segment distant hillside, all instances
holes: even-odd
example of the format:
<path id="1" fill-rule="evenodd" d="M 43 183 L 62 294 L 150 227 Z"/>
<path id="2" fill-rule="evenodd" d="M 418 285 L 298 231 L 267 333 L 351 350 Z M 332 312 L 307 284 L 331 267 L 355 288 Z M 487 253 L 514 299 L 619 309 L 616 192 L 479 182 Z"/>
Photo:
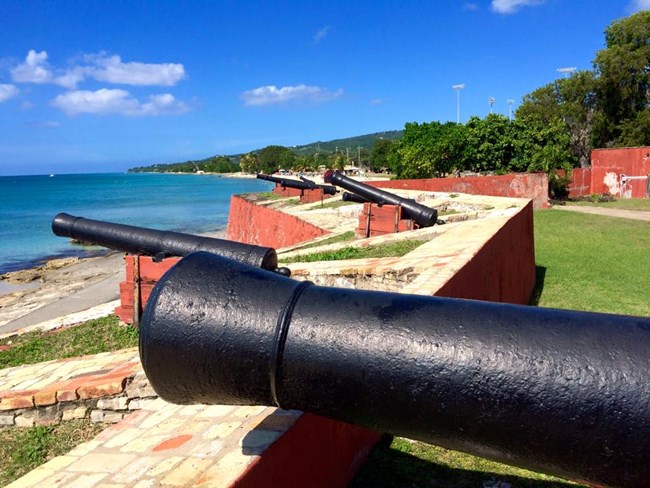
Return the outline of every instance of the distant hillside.
<path id="1" fill-rule="evenodd" d="M 394 131 L 387 131 L 364 135 L 341 139 L 337 139 L 324 142 L 320 141 L 309 144 L 290 147 L 297 155 L 310 155 L 319 152 L 334 153 L 337 149 L 345 151 L 348 148 L 356 151 L 358 147 L 365 149 L 371 149 L 376 139 L 384 139 L 393 140 L 401 138 L 403 130 L 396 130 Z"/>
<path id="2" fill-rule="evenodd" d="M 326 141 L 320 141 L 304 145 L 288 147 L 298 155 L 310 155 L 318 153 L 333 153 L 336 151 L 345 152 L 348 148 L 353 155 L 359 146 L 363 149 L 370 150 L 377 139 L 384 139 L 393 140 L 398 139 L 402 136 L 403 130 L 395 130 Z M 173 163 L 162 163 L 132 168 L 127 172 L 194 172 L 198 171 L 213 172 L 227 172 L 238 171 L 238 165 L 241 154 L 235 154 L 226 156 L 212 156 L 204 159 Z M 230 167 L 223 163 L 230 162 Z M 258 152 L 262 148 L 251 151 Z"/>

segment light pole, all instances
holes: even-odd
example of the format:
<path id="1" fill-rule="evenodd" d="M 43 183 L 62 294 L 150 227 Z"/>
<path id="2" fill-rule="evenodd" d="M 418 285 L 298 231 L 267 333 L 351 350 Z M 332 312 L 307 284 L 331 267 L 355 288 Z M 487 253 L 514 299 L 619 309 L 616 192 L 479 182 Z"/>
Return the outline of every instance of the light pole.
<path id="1" fill-rule="evenodd" d="M 567 78 L 568 78 L 571 73 L 575 72 L 577 68 L 575 67 L 565 67 L 561 68 L 557 68 L 556 71 L 562 73 L 564 73 L 566 79 Z"/>
<path id="2" fill-rule="evenodd" d="M 495 98 L 493 97 L 489 97 L 488 102 L 489 100 L 490 110 L 490 114 L 494 113 L 493 112 L 493 107 L 495 100 Z"/>
<path id="3" fill-rule="evenodd" d="M 514 99 L 508 99 L 507 102 L 509 106 L 509 118 L 511 121 L 512 117 L 512 106 L 515 101 Z"/>
<path id="4" fill-rule="evenodd" d="M 465 84 L 454 84 L 456 85 L 452 85 L 452 89 L 456 90 L 457 92 L 457 123 L 460 124 L 460 90 L 465 88 Z"/>

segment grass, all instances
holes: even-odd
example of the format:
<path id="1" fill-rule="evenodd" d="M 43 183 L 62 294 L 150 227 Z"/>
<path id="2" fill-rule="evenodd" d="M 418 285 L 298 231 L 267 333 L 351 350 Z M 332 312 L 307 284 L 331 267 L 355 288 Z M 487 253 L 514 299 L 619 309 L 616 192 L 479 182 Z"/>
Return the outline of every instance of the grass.
<path id="1" fill-rule="evenodd" d="M 536 299 L 538 306 L 633 315 L 650 316 L 650 275 L 647 271 L 650 267 L 650 227 L 647 222 L 552 210 L 535 211 L 535 245 L 538 276 L 539 280 Z"/>
<path id="2" fill-rule="evenodd" d="M 351 202 L 340 200 L 336 201 L 330 202 L 324 203 L 320 206 L 315 206 L 309 210 L 317 210 L 329 208 L 337 208 L 345 206 L 354 205 L 358 204 L 355 202 Z"/>
<path id="3" fill-rule="evenodd" d="M 306 262 L 325 261 L 367 258 L 397 257 L 402 256 L 410 252 L 426 242 L 419 240 L 407 240 L 398 242 L 366 247 L 364 248 L 348 247 L 338 250 L 302 255 L 282 260 L 282 264 L 287 264 L 295 262 Z"/>
<path id="4" fill-rule="evenodd" d="M 137 346 L 138 342 L 138 330 L 134 327 L 120 325 L 117 317 L 112 315 L 107 317 L 91 320 L 55 333 L 41 332 L 33 332 L 0 340 L 0 345 L 11 344 L 10 348 L 4 351 L 0 351 L 0 368 L 37 363 L 52 360 L 110 351 Z"/>
<path id="5" fill-rule="evenodd" d="M 646 211 L 650 212 L 650 199 L 620 199 L 608 202 L 586 201 L 575 201 L 577 202 L 567 201 L 565 205 L 578 206 L 592 206 L 615 209 L 639 211 Z"/>
<path id="6" fill-rule="evenodd" d="M 301 250 L 306 249 L 328 245 L 337 243 L 350 241 L 355 239 L 355 231 L 349 231 L 338 235 L 316 242 L 300 247 Z"/>
<path id="7" fill-rule="evenodd" d="M 25 429 L 12 427 L 0 428 L 0 486 L 5 486 L 40 465 L 54 457 L 67 453 L 77 445 L 93 438 L 107 426 L 97 423 L 87 420 L 72 420 L 57 425 L 47 426 L 37 426 Z"/>
<path id="8" fill-rule="evenodd" d="M 385 436 L 378 446 L 374 448 L 366 462 L 359 471 L 349 487 L 354 488 L 411 487 L 416 488 L 428 486 L 433 487 L 465 488 L 486 487 L 548 488 L 576 486 L 565 481 L 545 475 L 497 463 L 455 451 L 401 438 L 395 438 L 391 440 L 390 436 Z"/>

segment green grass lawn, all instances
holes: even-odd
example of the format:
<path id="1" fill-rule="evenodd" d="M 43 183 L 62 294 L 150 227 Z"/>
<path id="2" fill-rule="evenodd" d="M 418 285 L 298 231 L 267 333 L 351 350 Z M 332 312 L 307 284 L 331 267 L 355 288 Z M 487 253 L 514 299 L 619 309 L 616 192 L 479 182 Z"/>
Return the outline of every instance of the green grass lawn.
<path id="1" fill-rule="evenodd" d="M 575 202 L 567 201 L 565 204 L 575 206 L 593 206 L 616 209 L 640 211 L 650 211 L 650 199 L 620 199 L 610 202 L 599 202 L 583 201 Z"/>
<path id="2" fill-rule="evenodd" d="M 37 363 L 51 360 L 78 356 L 116 350 L 131 347 L 138 346 L 138 330 L 134 327 L 120 325 L 117 316 L 110 316 L 88 321 L 76 326 L 55 332 L 33 332 L 0 340 L 0 345 L 12 345 L 9 349 L 0 352 L 0 368 Z"/>
<path id="3" fill-rule="evenodd" d="M 284 259 L 280 258 L 282 265 L 297 262 L 310 262 L 340 260 L 367 258 L 400 257 L 412 251 L 427 241 L 415 240 L 406 240 L 397 242 L 365 247 L 364 248 L 348 247 L 334 251 L 328 251 L 302 255 Z"/>
<path id="4" fill-rule="evenodd" d="M 578 310 L 650 316 L 650 232 L 650 226 L 648 222 L 552 210 L 535 211 L 535 247 L 538 276 L 543 275 L 539 306 Z"/>

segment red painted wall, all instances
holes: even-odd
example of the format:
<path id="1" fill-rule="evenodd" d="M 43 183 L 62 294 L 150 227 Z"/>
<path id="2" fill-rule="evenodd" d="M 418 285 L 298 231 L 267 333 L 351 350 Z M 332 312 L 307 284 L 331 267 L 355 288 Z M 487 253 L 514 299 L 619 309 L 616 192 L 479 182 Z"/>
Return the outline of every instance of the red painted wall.
<path id="1" fill-rule="evenodd" d="M 372 186 L 389 189 L 390 188 L 429 191 L 466 193 L 470 194 L 509 197 L 526 198 L 532 199 L 534 208 L 548 208 L 548 179 L 546 173 L 512 173 L 506 175 L 490 176 L 437 178 L 425 179 L 399 180 L 368 182 Z"/>
<path id="2" fill-rule="evenodd" d="M 229 218 L 227 230 L 227 239 L 250 244 L 279 248 L 294 245 L 329 233 L 329 231 L 320 228 L 302 220 L 297 217 L 262 206 L 257 205 L 239 196 L 234 195 L 231 199 Z"/>
<path id="3" fill-rule="evenodd" d="M 608 193 L 621 196 L 620 179 L 621 173 L 630 176 L 647 176 L 650 172 L 650 147 L 638 147 L 634 148 L 600 149 L 592 150 L 591 156 L 592 174 L 592 193 Z M 628 189 L 631 190 L 631 198 L 647 198 L 647 180 L 630 181 Z"/>
<path id="4" fill-rule="evenodd" d="M 488 301 L 519 304 L 528 304 L 535 285 L 536 277 L 534 246 L 533 213 L 532 205 L 528 204 L 525 208 L 503 226 L 466 265 L 461 268 L 435 295 L 439 296 L 483 300 Z"/>
<path id="5" fill-rule="evenodd" d="M 591 188 L 592 178 L 592 172 L 591 168 L 574 168 L 571 173 L 571 180 L 568 188 L 570 197 L 587 196 L 593 193 Z M 563 171 L 558 171 L 558 174 L 564 174 Z"/>

